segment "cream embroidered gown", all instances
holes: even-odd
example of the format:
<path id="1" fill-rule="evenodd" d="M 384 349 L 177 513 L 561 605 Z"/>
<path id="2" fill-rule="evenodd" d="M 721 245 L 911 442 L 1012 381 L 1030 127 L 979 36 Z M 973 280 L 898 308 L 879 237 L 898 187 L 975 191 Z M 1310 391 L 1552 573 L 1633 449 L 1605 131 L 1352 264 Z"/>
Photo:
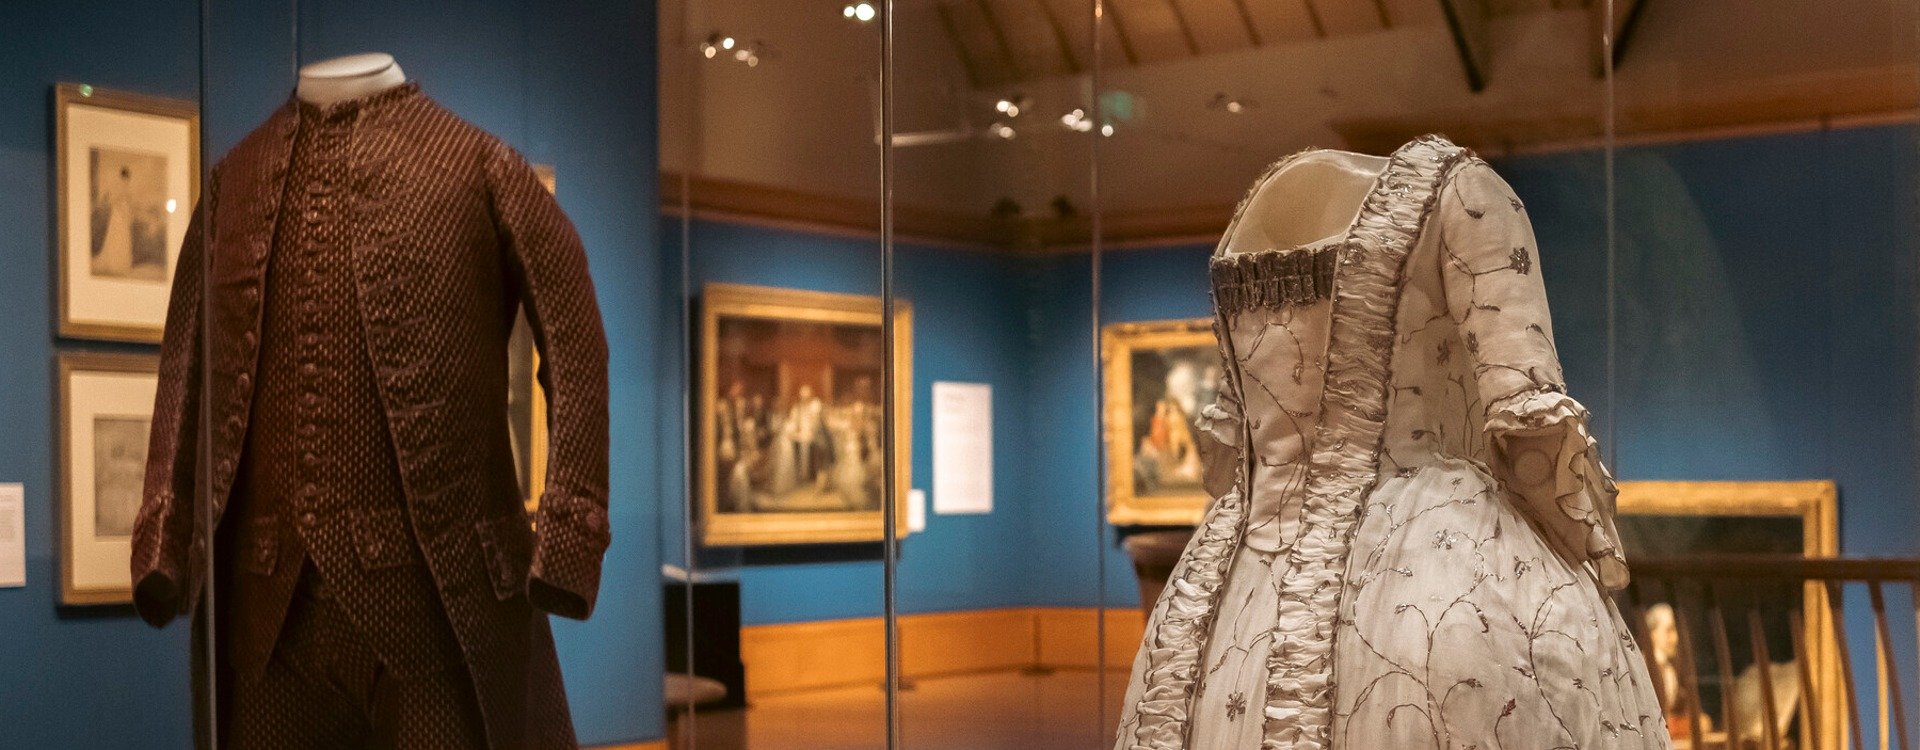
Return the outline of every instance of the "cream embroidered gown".
<path id="1" fill-rule="evenodd" d="M 1483 160 L 1431 135 L 1404 146 L 1390 158 L 1345 235 L 1301 248 L 1220 248 L 1210 270 L 1228 382 L 1219 403 L 1202 411 L 1202 428 L 1230 448 L 1231 486 L 1221 488 L 1153 613 L 1133 669 L 1116 748 L 1286 748 L 1666 748 L 1670 745 L 1641 653 L 1606 592 L 1627 580 L 1613 523 L 1614 489 L 1586 427 L 1586 409 L 1565 394 L 1532 234 L 1523 205 Z M 1526 461 L 1532 478 L 1552 477 L 1526 494 L 1507 478 Z"/>

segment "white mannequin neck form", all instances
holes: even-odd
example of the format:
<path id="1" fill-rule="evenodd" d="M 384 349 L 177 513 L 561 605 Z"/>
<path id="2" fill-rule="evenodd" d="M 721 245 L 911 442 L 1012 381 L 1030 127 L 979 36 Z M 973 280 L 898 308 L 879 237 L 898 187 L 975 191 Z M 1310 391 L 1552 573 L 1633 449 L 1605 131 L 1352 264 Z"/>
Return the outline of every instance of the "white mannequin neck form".
<path id="1" fill-rule="evenodd" d="M 308 64 L 300 68 L 296 94 L 300 100 L 318 106 L 326 106 L 373 95 L 404 84 L 407 78 L 391 54 L 375 52 L 339 57 Z"/>
<path id="2" fill-rule="evenodd" d="M 1228 255 L 1308 246 L 1343 236 L 1355 221 L 1374 183 L 1390 164 L 1389 158 L 1323 148 L 1301 155 L 1263 180 L 1235 223 L 1220 253 Z"/>

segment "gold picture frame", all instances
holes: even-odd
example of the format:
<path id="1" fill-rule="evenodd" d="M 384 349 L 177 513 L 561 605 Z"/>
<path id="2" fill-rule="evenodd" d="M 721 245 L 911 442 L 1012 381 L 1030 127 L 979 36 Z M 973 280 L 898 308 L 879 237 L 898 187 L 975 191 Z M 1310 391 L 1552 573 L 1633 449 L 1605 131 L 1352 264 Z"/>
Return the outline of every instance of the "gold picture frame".
<path id="1" fill-rule="evenodd" d="M 64 82 L 55 86 L 55 187 L 58 335 L 69 338 L 154 343 L 161 341 L 173 273 L 198 198 L 201 176 L 199 115 L 196 103 Z"/>
<path id="2" fill-rule="evenodd" d="M 1198 525 L 1210 499 L 1202 486 L 1193 417 L 1213 399 L 1200 391 L 1218 386 L 1218 373 L 1206 375 L 1205 368 L 1217 368 L 1220 361 L 1211 317 L 1181 320 L 1120 323 L 1103 326 L 1101 343 L 1104 399 L 1103 432 L 1107 468 L 1108 522 L 1117 525 Z"/>
<path id="3" fill-rule="evenodd" d="M 1831 479 L 1800 481 L 1620 481 L 1616 520 L 1629 547 L 1626 551 L 1630 568 L 1634 558 L 1634 517 L 1717 517 L 1735 519 L 1790 519 L 1799 523 L 1799 552 L 1810 557 L 1831 557 L 1839 554 L 1837 486 Z M 1818 697 L 1817 728 L 1801 721 L 1800 744 L 1804 747 L 1845 747 L 1846 738 L 1841 697 L 1842 672 L 1832 635 L 1834 625 L 1827 602 L 1826 588 L 1817 583 L 1807 583 L 1802 598 L 1802 613 L 1814 683 L 1810 695 Z M 1771 550 L 1728 549 L 1717 552 L 1762 552 Z"/>
<path id="4" fill-rule="evenodd" d="M 697 345 L 696 444 L 701 540 L 707 547 L 878 541 L 885 535 L 878 435 L 879 389 L 884 377 L 882 300 L 878 297 L 709 282 L 702 290 Z M 906 537 L 911 455 L 912 307 L 896 300 L 893 329 L 893 451 L 897 537 Z M 728 402 L 721 402 L 723 369 L 728 380 Z"/>
<path id="5" fill-rule="evenodd" d="M 66 606 L 131 603 L 132 587 L 127 561 L 131 558 L 131 531 L 142 501 L 145 465 L 159 366 L 157 355 L 64 353 L 57 358 L 58 421 L 55 432 L 59 471 L 58 494 L 60 581 L 60 603 Z"/>

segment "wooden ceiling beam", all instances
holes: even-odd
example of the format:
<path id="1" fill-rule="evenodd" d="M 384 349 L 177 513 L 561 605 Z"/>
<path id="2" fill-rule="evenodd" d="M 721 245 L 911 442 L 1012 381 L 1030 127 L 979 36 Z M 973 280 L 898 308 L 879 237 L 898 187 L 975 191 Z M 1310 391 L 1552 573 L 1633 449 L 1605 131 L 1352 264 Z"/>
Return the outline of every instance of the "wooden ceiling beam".
<path id="1" fill-rule="evenodd" d="M 1263 46 L 1262 38 L 1252 16 L 1246 0 L 1232 0 L 1243 28 L 1252 47 L 1258 48 Z"/>
<path id="2" fill-rule="evenodd" d="M 1139 62 L 1138 54 L 1126 29 L 1126 25 L 1118 8 L 1118 2 L 1111 0 L 1096 0 L 1102 10 L 1102 14 L 1111 24 L 1116 34 L 1128 66 L 1137 66 Z"/>
<path id="3" fill-rule="evenodd" d="M 1313 0 L 1300 0 L 1306 12 L 1316 37 L 1320 39 L 1328 38 L 1327 28 Z"/>
<path id="4" fill-rule="evenodd" d="M 1594 37 L 1596 49 L 1594 73 L 1597 78 L 1605 75 L 1605 66 L 1610 65 L 1617 70 L 1623 62 L 1629 43 L 1640 23 L 1648 0 L 1614 0 L 1610 3 L 1597 1 L 1590 8 L 1590 15 L 1594 20 Z M 1611 57 L 1607 56 L 1601 35 L 1604 31 L 1612 40 Z M 1606 18 L 1609 4 L 1612 10 L 1612 18 Z"/>
<path id="5" fill-rule="evenodd" d="M 980 88 L 984 82 L 978 64 L 973 58 L 967 45 L 960 34 L 947 3 L 943 2 L 935 2 L 935 8 L 940 24 L 962 65 L 970 88 Z"/>
<path id="6" fill-rule="evenodd" d="M 1014 52 L 1008 37 L 991 7 L 990 0 L 975 0 L 975 4 L 989 29 L 1013 79 L 1020 80 L 1027 77 L 1024 67 Z"/>
<path id="7" fill-rule="evenodd" d="M 1071 39 L 1064 26 L 1051 4 L 1050 0 L 1031 0 L 1038 4 L 1046 21 L 1049 25 L 1069 74 L 1074 75 L 1082 74 L 1083 70 L 1073 50 Z"/>
<path id="8" fill-rule="evenodd" d="M 1200 50 L 1192 28 L 1184 12 L 1180 6 L 1178 0 L 1164 0 L 1170 11 L 1177 27 L 1191 56 L 1199 56 Z"/>
<path id="9" fill-rule="evenodd" d="M 1488 45 L 1488 12 L 1481 0 L 1438 0 L 1444 15 L 1457 52 L 1468 88 L 1471 92 L 1478 93 L 1485 89 L 1487 82 L 1485 74 L 1489 54 Z"/>

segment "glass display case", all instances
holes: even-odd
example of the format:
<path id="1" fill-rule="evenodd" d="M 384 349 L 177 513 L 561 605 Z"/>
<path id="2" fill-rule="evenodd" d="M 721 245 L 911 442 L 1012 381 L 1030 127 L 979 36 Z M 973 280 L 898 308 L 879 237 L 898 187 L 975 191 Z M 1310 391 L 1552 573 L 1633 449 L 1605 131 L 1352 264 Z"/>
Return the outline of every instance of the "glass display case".
<path id="1" fill-rule="evenodd" d="M 1906 748 L 1919 734 L 1920 518 L 1920 11 L 1908 0 L 926 0 L 563 2 L 57 4 L 35 0 L 0 6 L 0 166 L 10 185 L 0 341 L 18 355 L 0 385 L 0 593 L 3 747 L 412 746 L 654 748 L 1169 748 L 1505 746 L 1534 736 L 1581 748 Z"/>

